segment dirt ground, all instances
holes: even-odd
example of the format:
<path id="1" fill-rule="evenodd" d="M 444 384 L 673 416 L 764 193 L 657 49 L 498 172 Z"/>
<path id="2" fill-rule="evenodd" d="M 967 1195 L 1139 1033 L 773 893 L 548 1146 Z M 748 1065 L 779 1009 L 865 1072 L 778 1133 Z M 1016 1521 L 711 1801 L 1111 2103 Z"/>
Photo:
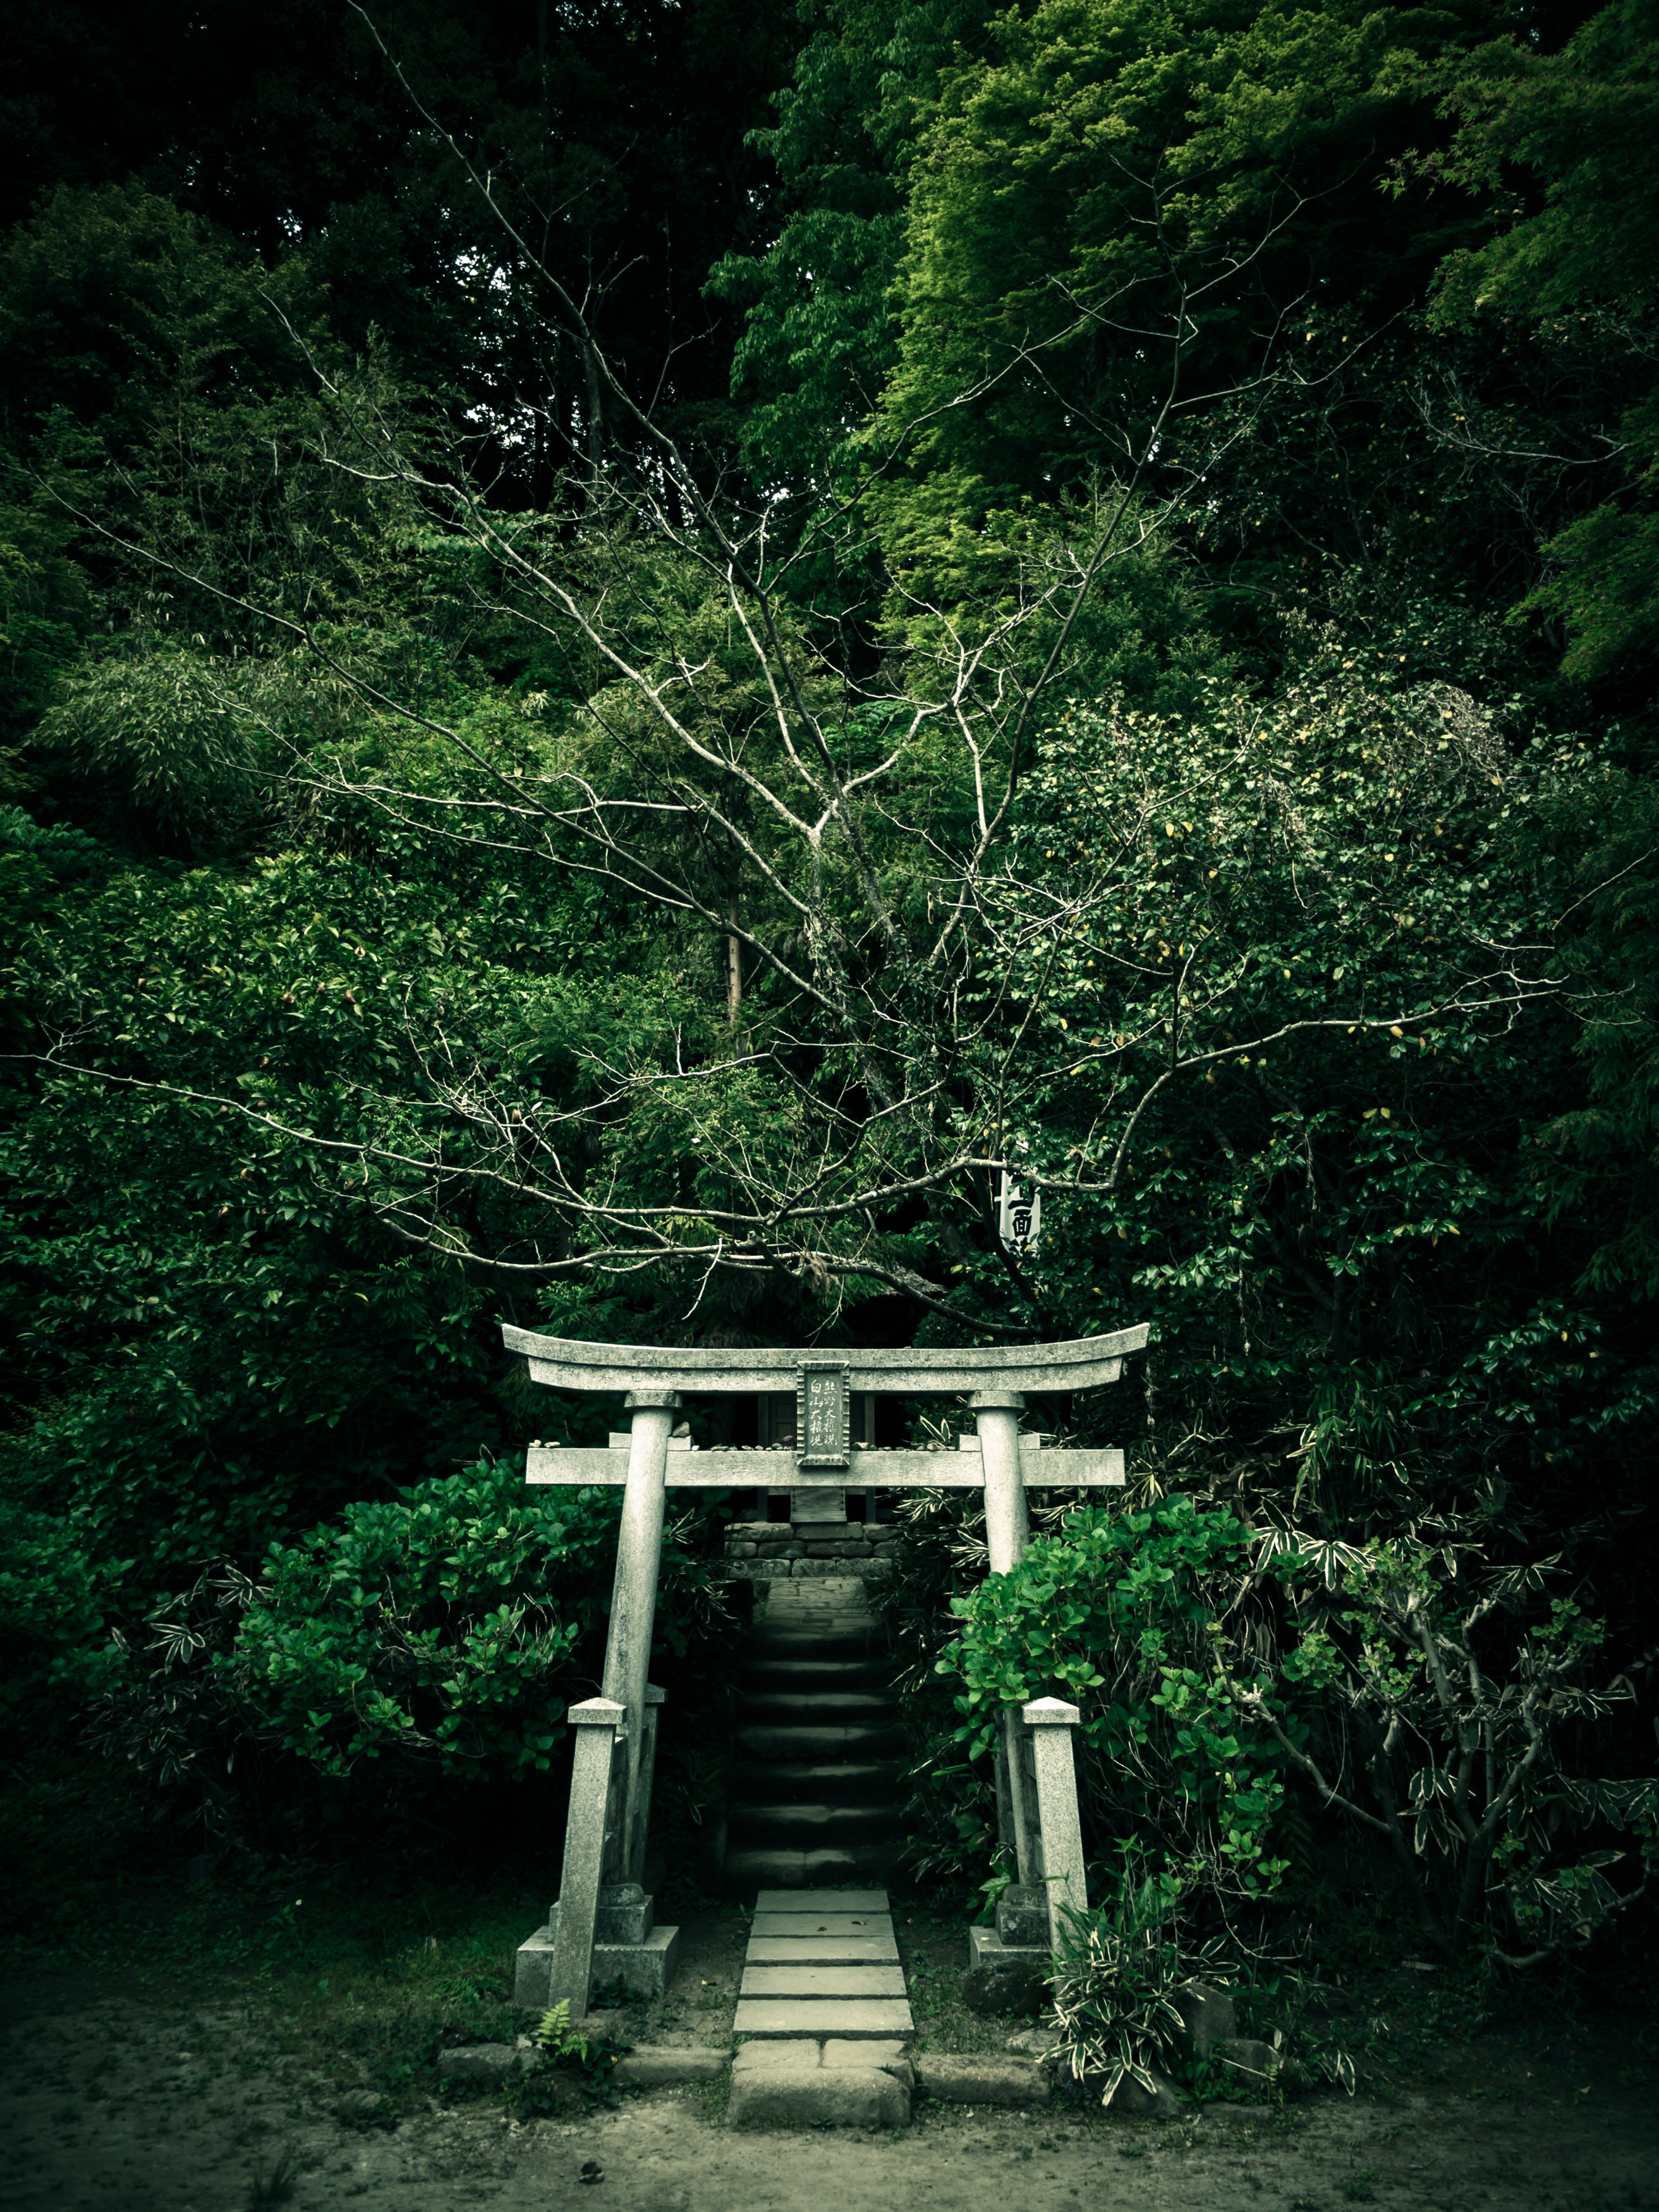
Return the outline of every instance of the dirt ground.
<path id="1" fill-rule="evenodd" d="M 1419 2212 L 1659 2212 L 1659 2075 L 1618 2027 L 1511 2028 L 1419 2056 L 1408 2081 L 1350 2100 L 1324 2094 L 1278 2110 L 1220 2107 L 1172 2127 L 1057 2105 L 1032 2114 L 918 2104 L 915 2126 L 898 2133 L 741 2134 L 725 2126 L 723 2088 L 629 2094 L 616 2110 L 581 2104 L 556 2117 L 515 2117 L 495 2094 L 451 2104 L 417 2078 L 383 2101 L 383 2125 L 357 2126 L 336 2116 L 349 2074 L 326 2066 L 269 1996 L 196 2008 L 45 1968 L 15 1978 L 0 1995 L 0 2195 L 8 2212 L 325 2212 L 347 2205 L 400 2212 L 610 2204 L 623 2212 L 890 2212 L 890 2208 L 1121 2206 L 1152 2212 L 1339 2212 L 1351 2203 Z M 712 1913 L 690 1929 L 685 1964 L 666 2002 L 623 2015 L 631 2040 L 722 2041 L 744 1927 L 738 1916 Z M 912 1925 L 913 1973 L 927 2006 L 926 1950 L 948 1981 L 945 1931 Z M 925 2039 L 957 2040 L 947 2014 L 919 2007 Z M 975 2023 L 980 2048 L 1007 2032 Z"/>

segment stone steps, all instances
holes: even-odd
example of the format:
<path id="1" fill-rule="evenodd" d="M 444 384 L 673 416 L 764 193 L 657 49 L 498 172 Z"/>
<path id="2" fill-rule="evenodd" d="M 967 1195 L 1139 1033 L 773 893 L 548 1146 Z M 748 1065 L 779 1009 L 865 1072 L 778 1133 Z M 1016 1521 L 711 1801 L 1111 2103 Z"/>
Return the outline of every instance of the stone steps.
<path id="1" fill-rule="evenodd" d="M 901 1727 L 880 1660 L 872 1656 L 873 1626 L 861 1583 L 829 1579 L 774 1583 L 750 1639 L 735 1729 L 737 1758 L 728 1790 L 726 1871 L 730 1886 L 789 1885 L 885 1875 L 902 1832 Z"/>
<path id="2" fill-rule="evenodd" d="M 756 1687 L 811 1689 L 826 1684 L 835 1686 L 882 1686 L 884 1671 L 877 1661 L 848 1656 L 827 1656 L 817 1654 L 814 1645 L 814 1656 L 774 1656 L 751 1650 L 749 1680 Z"/>
<path id="3" fill-rule="evenodd" d="M 874 1643 L 872 1619 L 866 1611 L 824 1610 L 811 1613 L 804 1608 L 793 1608 L 790 1620 L 769 1624 L 763 1613 L 756 1626 L 750 1646 L 757 1657 L 784 1663 L 812 1661 L 847 1667 L 865 1666 L 878 1656 Z M 768 1597 L 768 1610 L 794 1597 L 795 1591 L 781 1585 Z"/>
<path id="4" fill-rule="evenodd" d="M 734 2021 L 738 2034 L 796 2056 L 774 2076 L 756 2112 L 789 2110 L 785 2076 L 810 2077 L 813 2094 L 800 2109 L 810 2118 L 828 2081 L 838 2092 L 908 2104 L 908 2092 L 881 2068 L 915 2030 L 884 1889 L 828 1887 L 885 1877 L 902 1829 L 902 1730 L 880 1659 L 873 1655 L 873 1626 L 860 1583 L 826 1577 L 775 1583 L 751 1641 L 736 1733 L 738 1758 L 731 1778 L 726 1872 L 729 1887 L 760 1890 Z M 832 2067 L 826 2054 L 861 2046 L 883 2053 L 877 2063 L 845 2057 Z"/>
<path id="5" fill-rule="evenodd" d="M 738 1747 L 748 1758 L 763 1761 L 811 1760 L 845 1752 L 864 1760 L 901 1751 L 904 1741 L 902 1729 L 896 1722 L 889 1724 L 740 1725 L 735 1731 Z"/>
<path id="6" fill-rule="evenodd" d="M 836 1686 L 823 1685 L 809 1688 L 789 1686 L 772 1689 L 743 1691 L 739 1698 L 742 1719 L 759 1723 L 794 1717 L 805 1723 L 841 1719 L 854 1722 L 878 1720 L 892 1712 L 892 1701 L 888 1692 L 852 1686 Z"/>
<path id="7" fill-rule="evenodd" d="M 840 1802 L 751 1803 L 732 1806 L 728 1814 L 728 1834 L 738 1843 L 795 1842 L 799 1847 L 806 1847 L 800 1840 L 809 1836 L 821 1842 L 852 1844 L 882 1841 L 902 1832 L 901 1810 L 890 1800 L 872 1804 Z"/>
<path id="8" fill-rule="evenodd" d="M 786 1887 L 804 1887 L 810 1884 L 844 1882 L 887 1872 L 894 1856 L 891 1844 L 884 1842 L 810 1849 L 742 1847 L 728 1849 L 725 1863 L 727 1888 L 740 1891 L 772 1885 Z"/>
<path id="9" fill-rule="evenodd" d="M 732 1771 L 732 1784 L 745 1802 L 761 1802 L 787 1799 L 824 1803 L 840 1798 L 859 1802 L 892 1802 L 899 1794 L 902 1768 L 896 1760 L 742 1760 Z"/>
<path id="10" fill-rule="evenodd" d="M 872 1629 L 867 1622 L 861 1627 L 842 1627 L 828 1625 L 817 1632 L 803 1629 L 768 1633 L 763 1625 L 750 1637 L 750 1653 L 758 1665 L 795 1667 L 805 1662 L 817 1662 L 826 1668 L 856 1669 L 872 1665 Z"/>
<path id="11" fill-rule="evenodd" d="M 736 2033 L 750 2038 L 789 2040 L 806 2039 L 886 2039 L 915 2033 L 884 1889 L 796 1889 L 791 1887 L 760 1891 L 733 2023 Z M 847 1954 L 854 1944 L 867 1944 L 882 1954 L 879 1960 Z M 781 1960 L 774 1954 L 775 1946 L 787 1945 L 791 1956 Z"/>

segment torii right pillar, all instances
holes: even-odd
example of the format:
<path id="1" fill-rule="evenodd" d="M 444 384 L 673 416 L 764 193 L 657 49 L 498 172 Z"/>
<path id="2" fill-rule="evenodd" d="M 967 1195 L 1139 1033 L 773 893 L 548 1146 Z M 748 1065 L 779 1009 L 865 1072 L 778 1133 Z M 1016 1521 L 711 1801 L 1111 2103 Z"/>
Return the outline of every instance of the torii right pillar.
<path id="1" fill-rule="evenodd" d="M 1024 1555 L 1030 1535 L 1020 1451 L 1019 1421 L 1025 1402 L 1023 1394 L 1006 1390 L 975 1393 L 969 1399 L 978 1432 L 983 1474 L 983 1503 L 989 1567 L 993 1575 L 1012 1571 Z M 1010 1708 L 1000 1716 L 995 1760 L 1000 1844 L 1006 1857 L 1013 1857 L 1018 1885 L 1024 1887 L 1036 1880 L 1030 1830 L 1030 1808 L 1021 1768 L 1018 1715 Z"/>
<path id="2" fill-rule="evenodd" d="M 990 2009 L 1033 2003 L 1061 1930 L 1061 1911 L 1085 1907 L 1079 1825 L 1069 1734 L 1034 1755 L 1031 1726 L 1065 1716 L 1074 1725 L 1078 1709 L 1047 1698 L 1022 1710 L 1008 1708 L 1000 1715 L 995 1758 L 999 1837 L 1005 1863 L 1012 1859 L 1015 1879 L 997 1899 L 994 1929 L 975 1927 L 969 1930 L 969 1996 Z M 1012 1571 L 1026 1551 L 1030 1534 L 1018 1432 L 1024 1394 L 983 1390 L 970 1396 L 980 1441 L 988 1564 L 993 1574 Z M 1059 1849 L 1045 1849 L 1049 1824 L 1066 1832 Z"/>

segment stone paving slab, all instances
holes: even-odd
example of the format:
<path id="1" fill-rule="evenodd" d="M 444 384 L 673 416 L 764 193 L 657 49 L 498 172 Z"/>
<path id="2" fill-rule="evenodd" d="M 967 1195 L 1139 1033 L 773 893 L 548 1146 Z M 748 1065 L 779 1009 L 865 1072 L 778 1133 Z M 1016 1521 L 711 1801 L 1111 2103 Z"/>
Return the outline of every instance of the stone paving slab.
<path id="1" fill-rule="evenodd" d="M 819 1964 L 771 1964 L 750 1962 L 745 1966 L 739 1990 L 740 1999 L 784 1996 L 832 1999 L 904 1997 L 907 1990 L 902 1968 L 898 1965 Z"/>
<path id="2" fill-rule="evenodd" d="M 751 1965 L 810 1964 L 896 1965 L 898 1955 L 895 1941 L 890 1935 L 786 1936 L 751 1936 L 746 1956 Z"/>
<path id="3" fill-rule="evenodd" d="M 892 2072 L 909 2087 L 915 2081 L 915 2069 L 908 2056 L 908 2043 L 899 2039 L 860 2040 L 799 2039 L 791 2040 L 756 2041 L 741 2045 L 732 2063 L 740 2071 L 769 2070 L 796 2063 L 819 2063 L 830 2068 L 847 2065 L 876 2066 Z"/>
<path id="4" fill-rule="evenodd" d="M 665 2046 L 636 2046 L 617 2063 L 611 2077 L 617 2085 L 647 2088 L 721 2079 L 732 2064 L 732 2052 L 712 2049 Z"/>
<path id="5" fill-rule="evenodd" d="M 748 2043 L 738 2051 L 733 2063 L 727 2118 L 732 2126 L 901 2126 L 908 2124 L 910 2111 L 908 2069 L 890 2057 L 896 2045 L 796 2039 L 769 2044 Z"/>
<path id="6" fill-rule="evenodd" d="M 896 2075 L 908 2087 L 915 2087 L 915 2070 L 908 2056 L 909 2046 L 907 2041 L 868 2039 L 855 2042 L 829 2039 L 822 2045 L 825 2067 L 857 2063 L 878 2065 Z M 757 2045 L 750 2047 L 758 2050 L 777 2046 Z"/>
<path id="7" fill-rule="evenodd" d="M 888 1896 L 884 1888 L 845 1889 L 762 1889 L 756 1899 L 756 1915 L 781 1912 L 794 1915 L 811 1913 L 888 1913 Z"/>
<path id="8" fill-rule="evenodd" d="M 915 2030 L 908 1999 L 779 1998 L 739 1998 L 733 2027 L 738 2034 L 763 2038 L 787 2038 L 889 2039 L 913 2034 Z"/>
<path id="9" fill-rule="evenodd" d="M 1048 2102 L 1054 2089 L 1048 2072 L 1034 2060 L 1017 2057 L 929 2056 L 918 2061 L 916 2069 L 921 2093 L 937 2100 L 963 2105 L 1012 2107 L 1030 2106 Z"/>
<path id="10" fill-rule="evenodd" d="M 751 1938 L 823 1936 L 868 1938 L 878 1933 L 880 1926 L 890 1925 L 890 1916 L 842 1911 L 819 1912 L 794 1909 L 781 1911 L 756 1911 L 751 1929 Z"/>
<path id="11" fill-rule="evenodd" d="M 738 2047 L 733 2060 L 734 2073 L 750 2073 L 772 2070 L 793 2065 L 815 2067 L 822 2063 L 823 2045 L 821 2039 L 800 2038 L 747 2044 Z M 861 2063 L 875 2063 L 873 2057 Z"/>

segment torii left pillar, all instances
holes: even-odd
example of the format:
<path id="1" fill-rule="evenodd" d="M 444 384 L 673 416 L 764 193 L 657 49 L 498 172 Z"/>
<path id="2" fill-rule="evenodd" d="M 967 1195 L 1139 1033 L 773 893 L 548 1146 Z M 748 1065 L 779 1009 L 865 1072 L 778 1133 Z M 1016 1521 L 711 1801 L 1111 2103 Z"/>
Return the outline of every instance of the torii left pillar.
<path id="1" fill-rule="evenodd" d="M 663 1693 L 647 1680 L 664 1522 L 669 1440 L 681 1399 L 673 1390 L 642 1390 L 629 1394 L 629 1455 L 618 1538 L 602 1696 L 570 1709 L 569 1718 L 577 1730 L 559 1899 L 550 1909 L 548 1923 L 519 1948 L 514 1992 L 519 2004 L 543 2010 L 568 1999 L 572 2020 L 585 2014 L 593 1982 L 621 1982 L 634 1994 L 662 1995 L 678 1962 L 678 1929 L 655 1926 L 653 1901 L 643 1886 L 657 1724 Z"/>

